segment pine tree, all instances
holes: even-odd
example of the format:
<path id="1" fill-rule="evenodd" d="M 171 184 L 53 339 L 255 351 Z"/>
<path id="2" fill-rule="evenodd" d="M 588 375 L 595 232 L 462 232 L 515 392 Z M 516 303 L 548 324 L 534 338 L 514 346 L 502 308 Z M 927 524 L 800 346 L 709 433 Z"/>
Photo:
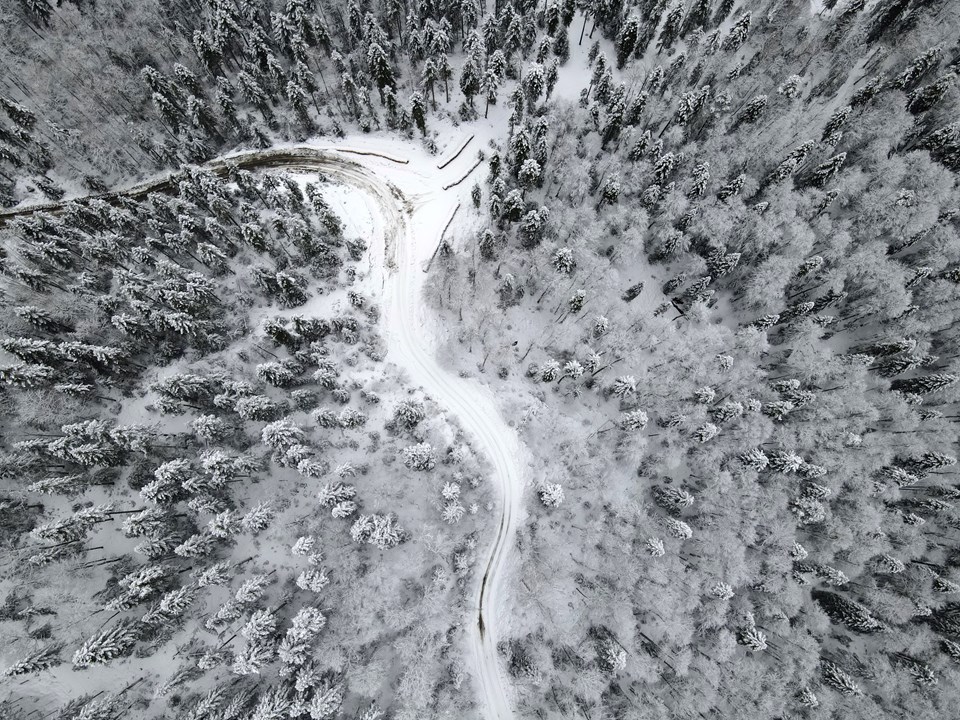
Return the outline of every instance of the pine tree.
<path id="1" fill-rule="evenodd" d="M 895 381 L 891 384 L 891 389 L 905 393 L 912 393 L 923 395 L 934 393 L 950 387 L 956 383 L 958 379 L 956 376 L 948 373 L 936 373 L 931 375 Z"/>
<path id="2" fill-rule="evenodd" d="M 401 428 L 411 429 L 425 419 L 425 412 L 423 404 L 417 401 L 401 400 L 394 409 L 393 418 L 394 424 Z"/>
<path id="3" fill-rule="evenodd" d="M 951 72 L 944 75 L 934 82 L 909 94 L 907 107 L 908 111 L 916 115 L 927 111 L 934 107 L 945 96 L 947 92 L 956 82 L 957 78 L 956 74 Z"/>
<path id="4" fill-rule="evenodd" d="M 28 486 L 28 490 L 43 495 L 63 494 L 66 495 L 76 495 L 83 491 L 90 483 L 86 476 L 81 474 L 72 474 L 74 475 L 52 476 L 40 479 L 35 481 Z"/>
<path id="5" fill-rule="evenodd" d="M 369 516 L 361 514 L 351 527 L 351 536 L 354 542 L 372 544 L 382 550 L 393 547 L 402 542 L 405 536 L 405 532 L 399 525 L 395 516 L 375 514 Z"/>
<path id="6" fill-rule="evenodd" d="M 678 2 L 672 6 L 666 15 L 660 35 L 660 39 L 658 45 L 659 49 L 669 49 L 680 35 L 684 20 L 684 2 Z"/>
<path id="7" fill-rule="evenodd" d="M 234 656 L 231 670 L 234 674 L 241 675 L 260 674 L 264 665 L 272 661 L 274 654 L 272 646 L 264 643 L 248 643 Z M 250 720 L 271 720 L 283 718 L 286 712 L 286 708 L 283 704 L 283 695 L 277 698 L 276 694 L 283 689 L 279 687 L 263 696 L 250 716 Z M 274 698 L 280 701 L 279 708 L 271 704 Z"/>
<path id="8" fill-rule="evenodd" d="M 677 539 L 683 540 L 692 538 L 693 533 L 689 525 L 682 521 L 671 517 L 667 517 L 662 520 L 669 535 Z"/>
<path id="9" fill-rule="evenodd" d="M 497 101 L 497 94 L 500 84 L 500 77 L 489 67 L 484 73 L 480 81 L 479 90 L 484 96 L 485 100 L 485 109 L 484 118 L 487 118 L 490 105 L 495 105 Z"/>
<path id="10" fill-rule="evenodd" d="M 658 158 L 654 166 L 654 173 L 658 184 L 663 185 L 669 177 L 676 165 L 677 161 L 673 153 L 668 152 Z"/>
<path id="11" fill-rule="evenodd" d="M 665 548 L 662 541 L 658 538 L 648 538 L 645 543 L 645 548 L 650 555 L 655 558 L 664 556 L 665 552 Z"/>
<path id="12" fill-rule="evenodd" d="M 711 0 L 694 0 L 692 5 L 684 20 L 681 32 L 681 36 L 685 36 L 698 30 L 704 30 L 708 28 L 710 19 L 710 10 Z"/>
<path id="13" fill-rule="evenodd" d="M 844 624 L 852 630 L 863 633 L 873 633 L 885 631 L 885 626 L 873 617 L 867 608 L 836 593 L 818 590 L 814 590 L 812 594 L 813 598 L 833 621 Z"/>
<path id="14" fill-rule="evenodd" d="M 235 596 L 235 601 L 243 605 L 250 605 L 256 602 L 262 597 L 267 587 L 271 582 L 271 576 L 263 574 L 256 574 L 247 578 L 236 591 Z"/>
<path id="15" fill-rule="evenodd" d="M 743 125 L 749 125 L 756 122 L 767 108 L 767 95 L 758 95 L 744 106 L 743 111 L 734 126 Z"/>
<path id="16" fill-rule="evenodd" d="M 571 313 L 577 314 L 582 310 L 586 296 L 584 290 L 578 290 L 573 294 L 568 301 L 568 306 Z"/>
<path id="17" fill-rule="evenodd" d="M 396 85 L 394 74 L 386 54 L 381 45 L 374 42 L 367 47 L 367 63 L 372 77 L 379 91 L 381 102 L 384 100 L 384 88 L 388 88 L 394 89 Z"/>
<path id="18" fill-rule="evenodd" d="M 918 686 L 937 685 L 938 679 L 932 668 L 927 664 L 903 652 L 893 653 L 891 659 L 894 665 L 906 668 Z"/>
<path id="19" fill-rule="evenodd" d="M 798 472 L 804 463 L 803 458 L 790 451 L 775 450 L 767 455 L 770 469 L 777 472 L 787 473 Z"/>
<path id="20" fill-rule="evenodd" d="M 544 482 L 538 493 L 541 501 L 546 507 L 557 507 L 562 504 L 564 497 L 563 487 L 557 483 Z"/>
<path id="21" fill-rule="evenodd" d="M 419 129 L 425 138 L 426 135 L 426 106 L 423 94 L 416 90 L 411 96 L 410 101 L 410 115 L 418 129 Z"/>
<path id="22" fill-rule="evenodd" d="M 767 650 L 767 640 L 765 634 L 754 627 L 748 627 L 740 631 L 737 635 L 737 642 L 745 647 L 751 652 L 761 652 Z"/>
<path id="23" fill-rule="evenodd" d="M 0 348 L 23 361 L 29 363 L 52 365 L 63 359 L 56 344 L 47 340 L 31 338 L 6 338 L 0 342 Z"/>
<path id="24" fill-rule="evenodd" d="M 622 415 L 619 422 L 621 429 L 630 432 L 636 432 L 644 429 L 648 421 L 647 413 L 642 410 L 632 410 Z"/>
<path id="25" fill-rule="evenodd" d="M 202 558 L 210 555 L 216 547 L 218 538 L 207 530 L 196 533 L 187 538 L 184 542 L 176 546 L 173 551 L 177 556 L 188 558 Z"/>
<path id="26" fill-rule="evenodd" d="M 240 630 L 240 634 L 250 642 L 263 642 L 269 640 L 275 632 L 277 627 L 278 621 L 274 613 L 263 609 L 259 609 L 254 611 L 247 622 Z"/>
<path id="27" fill-rule="evenodd" d="M 641 25 L 639 17 L 635 14 L 631 14 L 622 25 L 616 40 L 617 67 L 622 69 L 634 51 L 639 38 Z"/>
<path id="28" fill-rule="evenodd" d="M 603 205 L 615 203 L 619 199 L 621 192 L 621 188 L 620 177 L 617 175 L 613 175 L 606 179 L 601 189 L 600 196 L 596 209 L 599 210 Z"/>
<path id="29" fill-rule="evenodd" d="M 742 416 L 744 412 L 744 408 L 741 403 L 734 401 L 728 401 L 717 407 L 711 408 L 710 412 L 711 418 L 714 423 L 721 424 L 738 417 Z"/>
<path id="30" fill-rule="evenodd" d="M 598 664 L 603 671 L 609 674 L 613 675 L 625 669 L 627 662 L 627 654 L 625 649 L 612 637 L 604 637 L 597 644 L 597 660 Z"/>
<path id="31" fill-rule="evenodd" d="M 317 496 L 319 504 L 323 507 L 330 507 L 350 500 L 356 496 L 356 491 L 353 486 L 342 483 L 337 483 L 333 484 L 326 484 L 318 491 Z"/>
<path id="32" fill-rule="evenodd" d="M 612 394 L 619 398 L 623 399 L 636 394 L 637 388 L 637 382 L 634 376 L 625 375 L 616 378 L 611 386 L 611 390 Z"/>
<path id="33" fill-rule="evenodd" d="M 28 364 L 23 363 L 11 366 L 0 367 L 0 381 L 12 386 L 27 389 L 51 385 L 57 378 L 57 372 L 53 367 L 42 364 Z"/>
<path id="34" fill-rule="evenodd" d="M 723 50 L 729 52 L 736 52 L 745 42 L 748 34 L 751 22 L 751 14 L 749 11 L 742 14 L 732 28 L 730 32 L 724 40 L 722 46 Z"/>
<path id="35" fill-rule="evenodd" d="M 40 330 L 46 332 L 53 334 L 59 333 L 67 330 L 72 329 L 69 323 L 57 319 L 48 311 L 36 306 L 28 305 L 14 307 L 13 312 L 19 317 Z"/>
<path id="36" fill-rule="evenodd" d="M 724 184 L 717 192 L 718 201 L 725 202 L 731 197 L 740 193 L 746 178 L 745 174 L 741 174 Z"/>
<path id="37" fill-rule="evenodd" d="M 270 423 L 264 427 L 261 433 L 262 442 L 269 447 L 277 451 L 282 451 L 293 445 L 306 443 L 306 436 L 304 430 L 288 419 L 284 418 Z"/>
<path id="38" fill-rule="evenodd" d="M 694 168 L 692 174 L 692 183 L 690 188 L 686 193 L 688 198 L 693 199 L 703 196 L 707 183 L 710 178 L 709 167 L 708 163 L 698 163 Z"/>
<path id="39" fill-rule="evenodd" d="M 711 587 L 710 594 L 714 597 L 721 600 L 728 600 L 734 597 L 735 594 L 732 586 L 722 581 L 718 581 Z"/>
<path id="40" fill-rule="evenodd" d="M 820 668 L 821 677 L 825 683 L 839 692 L 843 695 L 861 695 L 862 691 L 845 671 L 836 664 L 825 659 L 821 659 Z"/>
<path id="41" fill-rule="evenodd" d="M 919 82 L 929 70 L 935 67 L 938 63 L 942 50 L 939 46 L 935 46 L 914 59 L 906 69 L 891 82 L 891 86 L 903 90 L 910 88 Z"/>
<path id="42" fill-rule="evenodd" d="M 821 141 L 825 141 L 832 135 L 841 129 L 847 121 L 852 111 L 852 107 L 848 105 L 836 110 L 831 116 L 825 126 L 822 135 Z"/>
<path id="43" fill-rule="evenodd" d="M 940 644 L 941 649 L 956 663 L 960 663 L 960 643 L 958 643 L 948 639 L 941 639 Z"/>
<path id="44" fill-rule="evenodd" d="M 143 623 L 155 623 L 161 625 L 166 625 L 183 616 L 191 606 L 197 595 L 197 587 L 184 586 L 165 593 L 154 610 L 144 616 Z"/>
<path id="45" fill-rule="evenodd" d="M 744 464 L 759 472 L 765 470 L 769 463 L 769 459 L 763 451 L 756 448 L 746 453 L 742 454 L 737 458 Z"/>
<path id="46" fill-rule="evenodd" d="M 540 182 L 542 171 L 540 164 L 532 158 L 528 158 L 523 163 L 517 173 L 518 180 L 524 189 L 528 190 Z"/>
<path id="47" fill-rule="evenodd" d="M 767 184 L 775 185 L 782 182 L 796 173 L 804 162 L 814 146 L 813 141 L 808 141 L 793 149 L 777 167 L 767 178 Z"/>
<path id="48" fill-rule="evenodd" d="M 846 153 L 842 152 L 835 156 L 820 164 L 814 169 L 811 181 L 813 185 L 821 188 L 825 186 L 841 168 L 846 158 Z"/>
<path id="49" fill-rule="evenodd" d="M 933 590 L 939 593 L 952 594 L 960 592 L 960 585 L 945 578 L 938 576 L 933 579 Z"/>
<path id="50" fill-rule="evenodd" d="M 3 675 L 7 677 L 16 677 L 29 674 L 35 674 L 54 666 L 61 664 L 60 654 L 64 645 L 54 643 L 34 652 L 11 666 L 4 671 Z"/>
<path id="51" fill-rule="evenodd" d="M 736 268 L 739 263 L 741 257 L 741 253 L 734 253 L 728 254 L 722 249 L 717 249 L 708 257 L 708 270 L 711 277 L 716 278 L 722 277 L 726 275 Z"/>
<path id="52" fill-rule="evenodd" d="M 314 720 L 324 720 L 334 717 L 342 704 L 344 696 L 344 690 L 342 684 L 326 681 L 315 689 L 309 705 L 309 715 Z"/>
<path id="53" fill-rule="evenodd" d="M 714 438 L 721 430 L 714 424 L 710 422 L 706 422 L 701 425 L 694 431 L 693 436 L 699 443 L 704 443 Z"/>
<path id="54" fill-rule="evenodd" d="M 652 491 L 654 498 L 658 505 L 669 511 L 677 513 L 692 506 L 694 502 L 694 497 L 690 493 L 683 489 L 669 486 L 654 486 Z"/>
<path id="55" fill-rule="evenodd" d="M 799 75 L 791 75 L 778 87 L 777 92 L 790 100 L 796 99 L 802 94 L 803 86 L 805 82 L 804 78 Z"/>
<path id="56" fill-rule="evenodd" d="M 436 457 L 432 447 L 429 443 L 419 443 L 421 444 L 405 447 L 402 453 L 403 464 L 408 468 L 417 471 L 428 471 L 434 469 L 436 465 Z"/>
<path id="57" fill-rule="evenodd" d="M 259 503 L 241 518 L 240 523 L 244 531 L 253 535 L 257 535 L 269 525 L 276 513 L 270 503 L 266 502 Z"/>
<path id="58" fill-rule="evenodd" d="M 75 668 L 84 668 L 99 664 L 107 664 L 115 658 L 130 655 L 139 637 L 139 631 L 137 626 L 127 621 L 120 621 L 110 628 L 99 632 L 84 642 L 73 656 L 72 661 Z"/>
<path id="59" fill-rule="evenodd" d="M 110 514 L 113 510 L 113 506 L 108 504 L 89 507 L 78 510 L 68 517 L 60 520 L 35 526 L 30 533 L 33 538 L 60 544 L 67 544 L 85 539 L 94 526 L 110 520 Z"/>
<path id="60" fill-rule="evenodd" d="M 921 140 L 920 146 L 930 151 L 932 157 L 952 169 L 960 168 L 960 121 L 946 126 L 928 135 Z"/>
<path id="61" fill-rule="evenodd" d="M 461 91 L 464 95 L 471 109 L 474 106 L 473 97 L 481 91 L 484 75 L 482 66 L 477 63 L 475 59 L 468 58 L 465 62 L 461 70 L 459 84 Z"/>

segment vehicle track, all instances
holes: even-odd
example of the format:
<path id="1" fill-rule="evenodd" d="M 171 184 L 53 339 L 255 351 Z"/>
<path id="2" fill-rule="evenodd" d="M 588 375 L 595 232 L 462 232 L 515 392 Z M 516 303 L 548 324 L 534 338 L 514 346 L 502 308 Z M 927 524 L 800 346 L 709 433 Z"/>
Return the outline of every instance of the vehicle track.
<path id="1" fill-rule="evenodd" d="M 514 537 L 522 512 L 523 471 L 521 442 L 500 413 L 491 390 L 475 380 L 463 378 L 439 366 L 429 337 L 424 331 L 422 294 L 424 278 L 421 243 L 432 248 L 442 228 L 416 228 L 426 222 L 431 204 L 445 201 L 443 191 L 410 197 L 371 166 L 377 158 L 402 165 L 406 161 L 372 153 L 352 151 L 363 160 L 348 159 L 346 149 L 299 147 L 246 152 L 215 159 L 202 167 L 224 177 L 232 166 L 250 170 L 282 169 L 322 174 L 365 192 L 376 201 L 383 219 L 384 235 L 383 331 L 388 345 L 388 358 L 406 371 L 441 406 L 454 413 L 480 453 L 488 458 L 493 468 L 493 480 L 501 496 L 496 533 L 481 567 L 482 573 L 474 589 L 475 619 L 468 633 L 469 651 L 473 658 L 484 716 L 489 720 L 506 720 L 513 717 L 508 685 L 501 670 L 497 648 L 498 612 L 504 608 L 504 576 Z M 120 196 L 139 198 L 151 192 L 169 190 L 183 173 L 173 172 L 109 193 L 88 196 L 108 200 Z M 43 211 L 56 213 L 71 201 L 58 201 L 0 212 L 0 225 L 13 218 Z"/>

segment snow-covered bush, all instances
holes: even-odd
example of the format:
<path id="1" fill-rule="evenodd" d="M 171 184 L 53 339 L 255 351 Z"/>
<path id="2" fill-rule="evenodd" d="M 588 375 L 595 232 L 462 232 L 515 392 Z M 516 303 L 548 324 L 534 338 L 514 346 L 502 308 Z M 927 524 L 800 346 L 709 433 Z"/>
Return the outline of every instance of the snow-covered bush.
<path id="1" fill-rule="evenodd" d="M 558 483 L 553 483 L 545 482 L 538 493 L 541 501 L 546 507 L 557 507 L 562 504 L 564 497 L 564 492 L 562 486 Z"/>
<path id="2" fill-rule="evenodd" d="M 429 471 L 435 468 L 436 464 L 436 456 L 432 446 L 428 443 L 421 443 L 403 448 L 402 455 L 403 463 L 408 468 L 417 471 Z"/>

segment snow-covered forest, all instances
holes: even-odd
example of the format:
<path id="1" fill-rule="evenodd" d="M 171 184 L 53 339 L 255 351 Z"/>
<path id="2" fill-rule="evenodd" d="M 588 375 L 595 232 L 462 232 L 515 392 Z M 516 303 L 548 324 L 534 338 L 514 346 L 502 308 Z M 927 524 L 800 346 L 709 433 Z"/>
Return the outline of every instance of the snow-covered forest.
<path id="1" fill-rule="evenodd" d="M 960 707 L 960 382 L 960 4 L 955 0 L 366 0 L 5 0 L 0 14 L 0 718 L 35 720 L 618 719 L 759 719 L 948 718 Z"/>

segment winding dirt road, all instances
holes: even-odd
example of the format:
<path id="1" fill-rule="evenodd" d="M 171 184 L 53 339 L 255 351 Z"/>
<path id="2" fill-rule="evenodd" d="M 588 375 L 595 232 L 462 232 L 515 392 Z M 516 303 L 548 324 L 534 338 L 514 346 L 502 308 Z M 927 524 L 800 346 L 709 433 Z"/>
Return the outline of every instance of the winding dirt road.
<path id="1" fill-rule="evenodd" d="M 493 468 L 493 481 L 501 496 L 496 533 L 484 558 L 472 597 L 476 615 L 468 634 L 468 651 L 473 657 L 483 715 L 489 720 L 507 720 L 513 717 L 507 684 L 497 653 L 497 622 L 505 605 L 505 575 L 515 533 L 522 515 L 523 470 L 522 446 L 515 432 L 506 423 L 490 390 L 475 380 L 462 378 L 438 365 L 436 341 L 429 331 L 422 296 L 425 277 L 422 267 L 438 244 L 444 218 L 457 201 L 457 193 L 445 189 L 440 177 L 455 181 L 459 172 L 452 167 L 427 173 L 406 167 L 406 161 L 377 154 L 335 148 L 296 147 L 239 153 L 209 162 L 206 168 L 224 176 L 230 164 L 253 171 L 273 168 L 321 174 L 368 194 L 380 211 L 383 233 L 382 306 L 383 330 L 388 348 L 388 359 L 409 373 L 410 378 L 457 418 L 479 452 L 487 457 Z M 100 197 L 122 195 L 135 198 L 171 187 L 179 175 L 174 172 Z M 57 202 L 0 212 L 0 221 L 45 210 L 55 212 L 67 202 Z"/>

